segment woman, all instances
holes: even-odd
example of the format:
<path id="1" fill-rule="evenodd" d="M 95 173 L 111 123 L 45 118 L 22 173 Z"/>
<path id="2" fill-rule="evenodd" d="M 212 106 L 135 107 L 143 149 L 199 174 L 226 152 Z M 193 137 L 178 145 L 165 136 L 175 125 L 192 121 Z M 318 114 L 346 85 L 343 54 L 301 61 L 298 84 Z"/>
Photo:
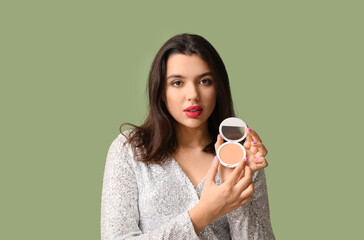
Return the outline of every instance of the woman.
<path id="1" fill-rule="evenodd" d="M 173 37 L 166 42 L 158 52 L 151 66 L 148 85 L 149 101 L 149 114 L 144 124 L 140 126 L 131 125 L 135 128 L 122 133 L 120 125 L 120 134 L 111 145 L 106 160 L 102 196 L 101 229 L 102 239 L 261 239 L 274 239 L 270 221 L 265 175 L 263 169 L 268 165 L 264 157 L 268 153 L 254 129 L 246 129 L 248 134 L 244 146 L 247 150 L 247 158 L 234 169 L 226 168 L 216 160 L 215 153 L 224 140 L 218 134 L 218 128 L 221 121 L 234 115 L 228 77 L 224 64 L 213 46 L 201 36 L 190 34 L 181 34 Z"/>

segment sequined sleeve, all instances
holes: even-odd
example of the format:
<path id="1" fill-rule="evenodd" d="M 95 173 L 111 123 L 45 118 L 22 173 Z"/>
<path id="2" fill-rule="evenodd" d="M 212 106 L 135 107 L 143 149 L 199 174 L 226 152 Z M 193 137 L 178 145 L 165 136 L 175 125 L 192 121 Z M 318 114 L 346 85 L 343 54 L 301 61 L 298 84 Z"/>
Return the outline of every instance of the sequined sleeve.
<path id="1" fill-rule="evenodd" d="M 252 196 L 252 200 L 245 205 L 227 214 L 228 219 L 230 227 L 230 232 L 232 239 L 237 240 L 247 239 L 256 240 L 274 240 L 275 238 L 271 227 L 269 207 L 265 174 L 264 169 L 258 171 L 253 174 L 254 192 Z"/>
<path id="2" fill-rule="evenodd" d="M 131 148 L 123 147 L 122 145 L 126 138 L 120 135 L 114 140 L 109 149 L 107 156 L 104 173 L 102 194 L 101 203 L 101 240 L 141 239 L 199 239 L 194 229 L 191 219 L 187 210 L 169 221 L 168 223 L 161 226 L 156 230 L 143 234 L 139 227 L 138 191 L 136 175 L 133 168 Z"/>

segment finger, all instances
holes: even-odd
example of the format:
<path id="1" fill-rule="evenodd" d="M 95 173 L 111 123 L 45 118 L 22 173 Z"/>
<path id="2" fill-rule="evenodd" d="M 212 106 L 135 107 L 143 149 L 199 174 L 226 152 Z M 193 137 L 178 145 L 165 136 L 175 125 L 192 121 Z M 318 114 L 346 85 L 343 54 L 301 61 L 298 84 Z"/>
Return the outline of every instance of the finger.
<path id="1" fill-rule="evenodd" d="M 260 155 L 257 156 L 265 156 L 267 153 L 267 151 L 264 145 L 260 142 L 253 141 L 252 144 L 252 145 L 254 148 L 253 147 L 252 151 L 254 154 L 256 153 Z"/>
<path id="2" fill-rule="evenodd" d="M 251 147 L 251 142 L 247 137 L 243 145 L 244 148 L 249 150 Z"/>
<path id="3" fill-rule="evenodd" d="M 250 195 L 249 197 L 243 200 L 240 204 L 240 206 L 242 206 L 246 204 L 252 200 L 252 198 Z"/>
<path id="4" fill-rule="evenodd" d="M 256 132 L 256 131 L 249 128 L 248 129 L 247 134 L 253 138 L 253 141 L 262 142 L 262 141 L 259 136 Z"/>
<path id="5" fill-rule="evenodd" d="M 258 148 L 258 151 L 256 156 L 258 157 L 262 157 L 266 156 L 268 152 L 264 145 L 262 144 L 260 148 Z"/>
<path id="6" fill-rule="evenodd" d="M 206 183 L 211 185 L 211 184 L 215 183 L 216 185 L 215 179 L 218 167 L 219 167 L 219 159 L 218 161 L 217 156 L 215 156 L 214 160 L 210 167 L 207 175 L 205 181 Z"/>
<path id="7" fill-rule="evenodd" d="M 258 153 L 259 149 L 258 146 L 258 142 L 254 141 L 252 141 L 251 146 L 251 148 L 247 151 L 249 151 L 254 154 Z"/>
<path id="8" fill-rule="evenodd" d="M 236 188 L 241 190 L 239 191 L 242 192 L 252 181 L 252 170 L 249 168 L 251 167 L 245 166 L 244 173 L 245 171 L 244 177 L 236 184 Z"/>
<path id="9" fill-rule="evenodd" d="M 251 135 L 249 133 L 246 137 L 246 141 L 249 141 L 251 145 L 251 142 L 253 142 L 253 139 Z"/>
<path id="10" fill-rule="evenodd" d="M 268 166 L 268 163 L 264 157 L 257 157 L 259 158 L 255 158 L 253 161 L 256 166 L 257 166 L 258 170 L 265 168 Z"/>
<path id="11" fill-rule="evenodd" d="M 218 148 L 223 144 L 223 141 L 224 143 L 223 139 L 220 134 L 219 135 L 218 133 L 217 140 L 214 146 L 215 146 L 215 151 L 217 155 Z"/>
<path id="12" fill-rule="evenodd" d="M 260 142 L 257 141 L 253 141 L 251 142 L 252 146 L 259 148 L 262 147 L 263 144 Z"/>
<path id="13" fill-rule="evenodd" d="M 245 189 L 244 190 L 240 195 L 240 197 L 242 200 L 251 196 L 254 192 L 254 184 L 252 183 L 250 183 L 248 187 Z"/>
<path id="14" fill-rule="evenodd" d="M 240 178 L 238 178 L 236 183 L 240 181 L 245 175 L 245 170 L 244 168 L 241 172 L 240 176 L 238 177 Z M 246 157 L 245 156 L 244 160 L 247 165 L 247 162 L 248 158 Z"/>
<path id="15" fill-rule="evenodd" d="M 242 171 L 243 171 L 246 164 L 246 163 L 243 158 L 238 165 L 237 165 L 233 171 L 229 176 L 230 177 L 226 180 L 226 184 L 233 185 L 235 185 Z"/>
<path id="16" fill-rule="evenodd" d="M 221 164 L 219 164 L 218 169 L 218 174 L 220 179 L 221 185 L 223 183 L 225 178 L 224 176 L 223 167 L 225 167 Z M 218 158 L 217 161 L 219 161 Z"/>
<path id="17" fill-rule="evenodd" d="M 251 143 L 252 146 L 250 150 L 255 154 L 258 153 L 259 149 L 262 145 L 261 142 L 253 141 Z"/>

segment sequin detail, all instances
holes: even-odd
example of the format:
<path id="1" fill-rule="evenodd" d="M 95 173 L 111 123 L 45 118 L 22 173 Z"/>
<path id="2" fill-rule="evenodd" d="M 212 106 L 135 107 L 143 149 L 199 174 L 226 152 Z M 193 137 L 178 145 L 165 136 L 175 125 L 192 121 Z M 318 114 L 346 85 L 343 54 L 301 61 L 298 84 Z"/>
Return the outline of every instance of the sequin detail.
<path id="1" fill-rule="evenodd" d="M 216 220 L 196 234 L 188 212 L 192 208 L 197 204 L 200 198 L 205 178 L 198 185 L 196 189 L 176 161 L 172 159 L 160 165 L 148 164 L 136 161 L 131 147 L 127 144 L 123 147 L 125 137 L 120 134 L 112 143 L 108 152 L 105 166 L 101 202 L 101 240 L 130 239 L 215 239 L 237 239 L 275 240 L 274 235 L 271 227 L 264 169 L 254 173 L 253 178 L 255 189 L 252 201 Z M 220 180 L 217 173 L 215 180 L 220 185 Z M 124 134 L 128 134 L 128 130 Z"/>

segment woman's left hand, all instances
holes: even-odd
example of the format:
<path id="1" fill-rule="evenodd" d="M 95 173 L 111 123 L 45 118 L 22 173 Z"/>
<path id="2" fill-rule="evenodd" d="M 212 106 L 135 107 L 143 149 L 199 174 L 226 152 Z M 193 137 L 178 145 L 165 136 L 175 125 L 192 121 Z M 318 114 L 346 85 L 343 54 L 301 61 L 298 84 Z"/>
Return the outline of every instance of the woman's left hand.
<path id="1" fill-rule="evenodd" d="M 264 168 L 268 166 L 268 164 L 265 158 L 268 152 L 257 133 L 253 129 L 246 128 L 245 130 L 247 134 L 246 139 L 243 145 L 246 150 L 246 156 L 247 158 L 246 163 L 251 169 L 253 173 Z M 220 164 L 218 169 L 220 178 L 222 182 L 222 184 L 227 177 L 235 168 L 228 168 Z M 219 133 L 217 141 L 215 145 L 216 154 L 218 149 L 223 143 L 223 139 Z M 244 173 L 243 172 L 239 178 L 243 177 Z"/>

